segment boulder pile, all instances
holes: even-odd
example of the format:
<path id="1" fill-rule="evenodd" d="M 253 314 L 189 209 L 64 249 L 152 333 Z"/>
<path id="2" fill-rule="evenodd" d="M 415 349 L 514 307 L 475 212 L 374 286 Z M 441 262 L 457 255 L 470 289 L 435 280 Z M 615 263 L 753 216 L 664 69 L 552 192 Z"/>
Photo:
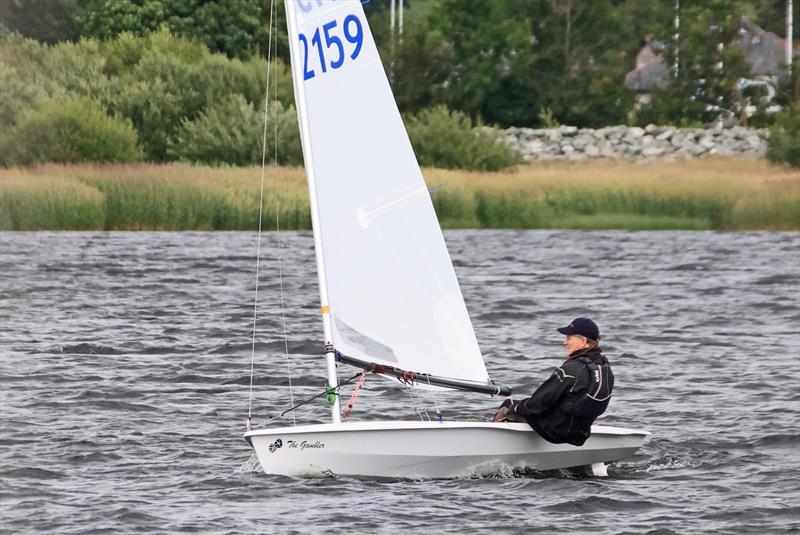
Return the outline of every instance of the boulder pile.
<path id="1" fill-rule="evenodd" d="M 659 158 L 688 159 L 713 155 L 737 155 L 762 156 L 766 150 L 767 130 L 741 127 L 723 128 L 683 128 L 649 125 L 645 127 L 612 126 L 596 129 L 582 129 L 572 126 L 562 126 L 550 129 L 510 128 L 504 131 L 505 139 L 528 160 L 582 160 L 598 158 L 634 160 L 647 160 Z"/>

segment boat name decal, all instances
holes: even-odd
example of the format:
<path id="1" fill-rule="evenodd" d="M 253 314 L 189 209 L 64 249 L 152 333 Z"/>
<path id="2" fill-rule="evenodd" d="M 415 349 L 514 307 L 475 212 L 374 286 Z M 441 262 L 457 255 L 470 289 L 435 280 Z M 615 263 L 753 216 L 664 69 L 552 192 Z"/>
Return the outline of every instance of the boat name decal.
<path id="1" fill-rule="evenodd" d="M 299 448 L 302 452 L 306 449 L 324 449 L 325 445 L 323 442 L 317 440 L 317 441 L 312 442 L 304 440 L 300 442 L 292 440 L 287 440 L 287 447 L 291 449 L 297 449 Z"/>
<path id="2" fill-rule="evenodd" d="M 298 449 L 303 452 L 306 449 L 324 449 L 325 446 L 324 442 L 317 440 L 312 442 L 304 440 L 303 441 L 287 440 L 285 446 L 289 449 Z M 268 446 L 269 453 L 275 453 L 276 451 L 284 446 L 282 439 L 278 438 Z"/>

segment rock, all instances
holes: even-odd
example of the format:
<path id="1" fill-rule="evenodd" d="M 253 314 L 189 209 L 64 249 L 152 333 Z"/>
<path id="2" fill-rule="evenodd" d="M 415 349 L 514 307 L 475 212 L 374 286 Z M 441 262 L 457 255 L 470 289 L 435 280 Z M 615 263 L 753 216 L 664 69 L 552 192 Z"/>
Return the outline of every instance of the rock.
<path id="1" fill-rule="evenodd" d="M 632 138 L 636 139 L 640 138 L 644 136 L 645 132 L 642 128 L 638 127 L 632 127 L 627 130 L 627 132 L 625 135 L 626 138 Z"/>
<path id="2" fill-rule="evenodd" d="M 698 141 L 699 145 L 708 150 L 713 149 L 716 145 L 716 144 L 711 136 L 704 136 Z"/>
<path id="3" fill-rule="evenodd" d="M 526 144 L 525 147 L 528 152 L 539 154 L 545 150 L 545 146 L 543 142 L 538 139 L 534 139 Z"/>
<path id="4" fill-rule="evenodd" d="M 707 152 L 707 148 L 701 145 L 696 144 L 692 143 L 687 145 L 683 147 L 688 152 L 694 156 L 698 156 L 703 154 L 703 153 Z"/>
<path id="5" fill-rule="evenodd" d="M 762 139 L 756 135 L 751 135 L 746 138 L 746 140 L 752 148 L 759 148 L 762 144 Z"/>
<path id="6" fill-rule="evenodd" d="M 658 156 L 664 153 L 664 149 L 658 147 L 652 146 L 644 148 L 641 152 L 642 156 L 649 157 L 647 158 Z"/>
<path id="7" fill-rule="evenodd" d="M 637 144 L 644 135 L 644 129 L 637 127 L 632 127 L 626 132 L 622 138 L 622 141 L 630 145 Z"/>
<path id="8" fill-rule="evenodd" d="M 672 137 L 675 131 L 672 129 L 667 129 L 661 133 L 654 138 L 658 141 L 663 141 L 670 140 Z"/>
<path id="9" fill-rule="evenodd" d="M 751 155 L 762 155 L 766 149 L 766 130 L 734 126 L 730 128 L 707 128 L 703 129 L 664 127 L 651 124 L 644 128 L 621 126 L 610 126 L 598 129 L 579 129 L 573 126 L 562 126 L 551 129 L 534 129 L 522 127 L 512 127 L 500 132 L 501 137 L 511 146 L 520 152 L 526 160 L 581 160 L 589 158 L 622 158 L 639 162 L 657 158 L 668 160 L 687 159 L 709 154 L 730 155 L 744 154 Z"/>
<path id="10" fill-rule="evenodd" d="M 605 158 L 616 159 L 620 157 L 620 156 L 614 149 L 611 143 L 606 142 L 600 145 L 600 155 Z"/>
<path id="11" fill-rule="evenodd" d="M 714 154 L 724 156 L 729 156 L 734 155 L 738 152 L 734 150 L 733 145 L 725 144 L 720 144 L 714 148 L 709 151 L 710 154 Z"/>
<path id="12" fill-rule="evenodd" d="M 646 134 L 650 134 L 651 135 L 656 136 L 663 132 L 665 127 L 661 127 L 653 124 L 648 124 L 645 128 L 644 130 Z"/>
<path id="13" fill-rule="evenodd" d="M 623 147 L 623 151 L 625 155 L 626 154 L 630 156 L 635 156 L 641 153 L 642 147 L 639 145 L 632 144 L 628 144 Z"/>
<path id="14" fill-rule="evenodd" d="M 583 135 L 579 135 L 574 138 L 571 142 L 572 146 L 578 150 L 582 149 L 588 145 L 592 140 L 591 136 Z"/>

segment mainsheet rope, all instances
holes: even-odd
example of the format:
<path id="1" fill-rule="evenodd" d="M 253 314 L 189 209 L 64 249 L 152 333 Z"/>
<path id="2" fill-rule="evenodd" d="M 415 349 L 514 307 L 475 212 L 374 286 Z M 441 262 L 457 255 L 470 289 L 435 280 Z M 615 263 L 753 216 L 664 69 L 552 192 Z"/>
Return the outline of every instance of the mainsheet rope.
<path id="1" fill-rule="evenodd" d="M 269 423 L 284 416 L 288 413 L 304 405 L 321 397 L 331 394 L 338 396 L 340 388 L 350 383 L 354 380 L 362 375 L 362 372 L 359 372 L 345 380 L 340 382 L 339 386 L 333 387 L 327 386 L 323 391 L 308 398 L 290 407 L 279 414 L 265 421 L 264 424 Z"/>

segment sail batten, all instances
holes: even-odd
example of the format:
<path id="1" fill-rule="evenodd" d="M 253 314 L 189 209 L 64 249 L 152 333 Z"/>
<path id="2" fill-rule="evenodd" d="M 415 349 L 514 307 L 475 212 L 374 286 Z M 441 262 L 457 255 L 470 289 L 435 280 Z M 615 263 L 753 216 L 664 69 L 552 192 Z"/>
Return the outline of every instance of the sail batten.
<path id="1" fill-rule="evenodd" d="M 316 215 L 314 219 L 315 246 L 323 248 L 318 263 L 330 313 L 325 319 L 334 348 L 360 362 L 374 362 L 400 369 L 480 385 L 491 384 L 429 194 L 395 102 L 360 0 L 287 0 L 293 2 L 290 33 L 293 44 L 292 68 L 294 84 L 302 84 L 302 91 L 295 91 L 302 133 L 307 172 L 314 174 L 310 191 Z"/>

